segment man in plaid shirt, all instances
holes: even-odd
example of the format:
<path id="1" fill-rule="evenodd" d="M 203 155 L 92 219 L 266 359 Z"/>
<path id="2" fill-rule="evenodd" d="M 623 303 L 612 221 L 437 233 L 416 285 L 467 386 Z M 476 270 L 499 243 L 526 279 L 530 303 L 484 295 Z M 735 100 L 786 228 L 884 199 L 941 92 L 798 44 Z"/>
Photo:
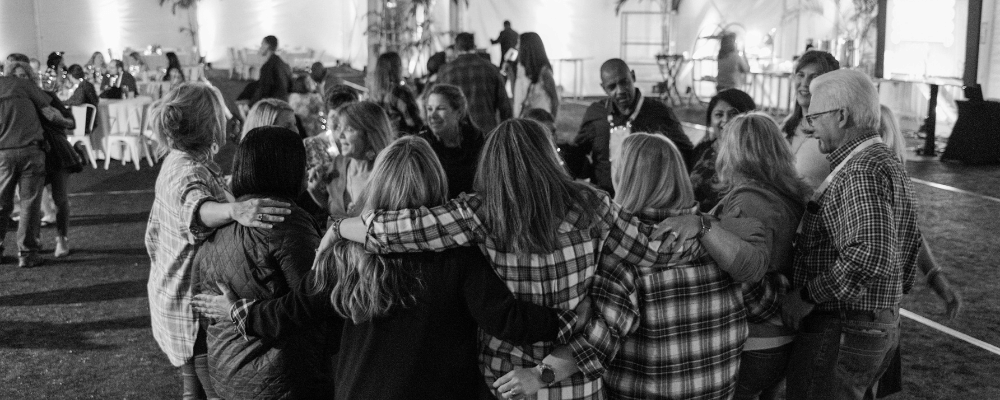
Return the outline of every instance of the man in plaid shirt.
<path id="1" fill-rule="evenodd" d="M 476 53 L 474 35 L 462 32 L 455 37 L 455 48 L 459 53 L 458 57 L 441 68 L 438 74 L 438 83 L 450 84 L 461 88 L 468 101 L 470 116 L 477 126 L 485 133 L 492 131 L 499 123 L 512 117 L 512 107 L 504 85 L 504 80 L 496 67 Z"/>
<path id="2" fill-rule="evenodd" d="M 798 238 L 793 271 L 793 289 L 781 304 L 785 325 L 799 329 L 788 370 L 787 387 L 789 399 L 863 399 L 886 370 L 893 351 L 899 344 L 899 304 L 901 297 L 911 286 L 920 242 L 913 191 L 904 168 L 891 150 L 879 140 L 880 111 L 877 92 L 869 77 L 860 71 L 838 70 L 820 76 L 811 82 L 812 102 L 806 121 L 834 169 L 814 195 L 808 206 Z"/>

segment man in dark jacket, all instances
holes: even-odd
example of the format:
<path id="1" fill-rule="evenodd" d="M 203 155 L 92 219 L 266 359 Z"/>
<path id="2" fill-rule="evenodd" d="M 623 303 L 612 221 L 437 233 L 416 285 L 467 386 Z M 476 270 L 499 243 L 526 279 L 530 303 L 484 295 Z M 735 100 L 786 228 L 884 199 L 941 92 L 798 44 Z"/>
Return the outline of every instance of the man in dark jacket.
<path id="1" fill-rule="evenodd" d="M 250 103 L 251 106 L 261 99 L 268 98 L 276 98 L 287 102 L 290 93 L 292 82 L 292 72 L 290 66 L 282 60 L 279 56 L 275 54 L 278 46 L 278 40 L 274 35 L 269 35 L 262 40 L 259 54 L 267 59 L 260 69 L 260 75 L 256 89 Z"/>
<path id="2" fill-rule="evenodd" d="M 504 29 L 499 34 L 497 39 L 491 39 L 491 44 L 500 44 L 501 48 L 499 66 L 502 70 L 504 66 L 504 59 L 509 49 L 516 47 L 518 43 L 519 37 L 518 33 L 512 29 L 510 21 L 505 20 L 503 23 Z"/>
<path id="3" fill-rule="evenodd" d="M 133 97 L 138 95 L 138 90 L 135 78 L 126 70 L 121 60 L 112 60 L 109 64 L 109 74 L 104 77 L 102 81 L 101 88 L 102 96 L 113 98 L 124 98 L 126 93 L 131 93 Z M 116 88 L 121 89 L 116 91 L 107 91 L 112 88 Z"/>
<path id="4" fill-rule="evenodd" d="M 504 79 L 497 68 L 486 59 L 477 54 L 474 37 L 471 33 L 463 32 L 455 36 L 455 48 L 459 53 L 458 57 L 441 68 L 438 74 L 438 83 L 447 83 L 461 88 L 468 102 L 469 113 L 474 122 L 484 133 L 488 133 L 501 122 L 511 118 L 513 112 L 512 107 L 504 86 Z"/>
<path id="5" fill-rule="evenodd" d="M 659 133 L 670 139 L 680 151 L 689 169 L 693 164 L 692 156 L 693 145 L 684 132 L 680 122 L 671 109 L 655 98 L 645 99 L 639 89 L 634 87 L 635 76 L 624 61 L 619 59 L 610 59 L 601 66 L 601 81 L 608 98 L 592 103 L 586 111 L 581 126 L 573 145 L 561 148 L 575 178 L 589 178 L 591 183 L 613 195 L 611 176 L 611 162 L 617 155 L 623 136 L 635 132 Z M 586 155 L 590 155 L 592 167 L 586 167 Z M 612 136 L 616 136 L 617 140 L 612 140 Z"/>

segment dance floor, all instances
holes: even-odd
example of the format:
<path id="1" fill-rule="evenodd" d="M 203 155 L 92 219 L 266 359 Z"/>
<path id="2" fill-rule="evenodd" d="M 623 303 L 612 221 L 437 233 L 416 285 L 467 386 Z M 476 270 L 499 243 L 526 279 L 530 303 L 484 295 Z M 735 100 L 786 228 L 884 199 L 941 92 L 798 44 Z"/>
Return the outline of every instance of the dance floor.
<path id="1" fill-rule="evenodd" d="M 70 236 L 72 255 L 30 270 L 16 268 L 14 231 L 9 231 L 4 245 L 8 252 L 0 269 L 0 398 L 96 398 L 161 399 L 178 398 L 181 389 L 180 376 L 154 342 L 150 329 L 145 286 L 150 263 L 142 240 L 159 168 L 143 165 L 141 171 L 115 163 L 110 170 L 88 168 L 70 177 L 72 212 Z M 942 305 L 919 275 L 913 292 L 905 299 L 902 307 L 994 345 L 1000 345 L 996 321 L 1000 305 L 1000 292 L 995 288 L 1000 279 L 1000 167 L 972 167 L 940 163 L 934 159 L 912 159 L 907 167 L 913 178 L 966 191 L 952 191 L 922 183 L 914 185 L 919 200 L 923 231 L 950 280 L 962 291 L 966 307 L 957 321 L 945 321 Z M 902 335 L 905 392 L 892 398 L 905 399 L 1000 398 L 1000 382 L 996 378 L 1000 357 L 905 318 Z M 564 104 L 560 111 L 559 128 L 566 139 L 572 136 L 585 107 L 577 104 Z M 41 230 L 46 256 L 51 258 L 55 229 L 51 226 Z M 219 157 L 225 169 L 232 153 L 232 144 L 226 146 Z M 220 83 L 228 94 L 241 82 Z M 702 117 L 682 117 L 698 122 Z"/>

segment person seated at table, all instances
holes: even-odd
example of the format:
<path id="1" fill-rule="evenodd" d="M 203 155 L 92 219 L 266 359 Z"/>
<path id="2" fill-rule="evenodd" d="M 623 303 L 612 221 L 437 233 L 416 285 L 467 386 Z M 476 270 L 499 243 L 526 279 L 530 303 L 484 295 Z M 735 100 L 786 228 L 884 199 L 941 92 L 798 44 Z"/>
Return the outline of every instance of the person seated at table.
<path id="1" fill-rule="evenodd" d="M 104 77 L 101 86 L 101 98 L 115 98 L 120 99 L 126 97 L 126 93 L 131 93 L 133 97 L 138 95 L 138 91 L 135 78 L 125 70 L 123 62 L 117 59 L 110 62 L 109 74 Z"/>
<path id="2" fill-rule="evenodd" d="M 102 53 L 96 50 L 84 66 L 87 76 L 88 81 L 95 85 L 101 84 L 108 72 L 108 66 Z"/>
<path id="3" fill-rule="evenodd" d="M 86 74 L 83 68 L 78 64 L 72 64 L 68 70 L 68 78 L 74 89 L 71 95 L 67 100 L 63 101 L 63 104 L 69 106 L 77 106 L 85 104 L 89 104 L 97 107 L 99 103 L 99 97 L 93 84 L 86 80 Z"/>
<path id="4" fill-rule="evenodd" d="M 247 115 L 239 140 L 241 140 L 252 129 L 263 126 L 276 126 L 283 127 L 298 133 L 298 129 L 294 111 L 288 103 L 282 100 L 272 98 L 268 98 L 258 102 L 252 107 Z"/>
<path id="5" fill-rule="evenodd" d="M 39 83 L 43 90 L 51 92 L 58 92 L 64 88 L 64 85 L 69 84 L 64 79 L 66 71 L 66 66 L 63 60 L 63 52 L 56 51 L 49 54 L 46 64 L 47 67 L 43 77 Z"/>
<path id="6" fill-rule="evenodd" d="M 173 87 L 174 86 L 186 80 L 182 67 L 176 53 L 172 52 L 167 52 L 165 55 L 168 63 L 166 72 L 161 81 L 170 82 Z"/>
<path id="7" fill-rule="evenodd" d="M 149 79 L 147 75 L 150 69 L 139 52 L 134 51 L 129 54 L 129 65 L 128 69 L 131 74 L 140 76 L 140 79 L 145 80 Z"/>

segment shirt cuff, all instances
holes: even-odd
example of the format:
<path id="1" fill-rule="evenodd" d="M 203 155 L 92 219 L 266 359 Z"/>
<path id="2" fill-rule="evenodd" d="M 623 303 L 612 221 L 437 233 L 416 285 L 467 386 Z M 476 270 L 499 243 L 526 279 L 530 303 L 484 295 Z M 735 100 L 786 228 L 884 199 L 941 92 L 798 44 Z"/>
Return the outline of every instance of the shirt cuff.
<path id="1" fill-rule="evenodd" d="M 232 321 L 236 327 L 237 332 L 247 341 L 249 340 L 246 330 L 246 326 L 249 313 L 249 309 L 255 301 L 246 299 L 240 299 L 234 303 L 230 311 L 230 316 Z"/>
<path id="2" fill-rule="evenodd" d="M 567 310 L 559 310 L 557 313 L 560 325 L 557 336 L 556 342 L 560 344 L 567 344 L 572 338 L 574 325 L 579 318 L 575 311 Z"/>
<path id="3" fill-rule="evenodd" d="M 595 380 L 603 376 L 604 368 L 599 358 L 596 350 L 587 341 L 582 335 L 576 335 L 568 344 L 576 361 L 577 366 L 587 379 Z"/>

